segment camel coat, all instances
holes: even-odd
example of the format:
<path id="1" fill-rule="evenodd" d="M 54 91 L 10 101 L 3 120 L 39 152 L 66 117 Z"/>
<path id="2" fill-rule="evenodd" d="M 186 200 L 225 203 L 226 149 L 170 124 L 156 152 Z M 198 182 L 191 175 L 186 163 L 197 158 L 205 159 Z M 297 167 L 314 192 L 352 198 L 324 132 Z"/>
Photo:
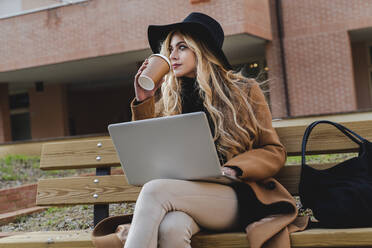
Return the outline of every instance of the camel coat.
<path id="1" fill-rule="evenodd" d="M 307 218 L 298 218 L 296 205 L 295 201 L 288 191 L 277 181 L 272 178 L 284 165 L 286 158 L 286 152 L 284 147 L 281 143 L 275 130 L 272 126 L 272 117 L 264 96 L 258 84 L 253 84 L 248 93 L 250 102 L 258 122 L 267 130 L 261 130 L 256 138 L 252 149 L 237 155 L 225 163 L 224 166 L 235 166 L 240 168 L 243 173 L 240 178 L 250 185 L 258 200 L 265 204 L 271 204 L 281 202 L 286 202 L 293 206 L 293 211 L 288 214 L 279 214 L 267 216 L 267 217 L 248 225 L 245 230 L 251 247 L 256 248 L 263 247 L 267 248 L 276 247 L 285 248 L 290 247 L 289 233 L 304 229 L 307 224 Z M 153 118 L 155 114 L 155 107 L 154 96 L 138 104 L 134 104 L 134 99 L 131 105 L 132 113 L 132 119 L 137 120 Z"/>

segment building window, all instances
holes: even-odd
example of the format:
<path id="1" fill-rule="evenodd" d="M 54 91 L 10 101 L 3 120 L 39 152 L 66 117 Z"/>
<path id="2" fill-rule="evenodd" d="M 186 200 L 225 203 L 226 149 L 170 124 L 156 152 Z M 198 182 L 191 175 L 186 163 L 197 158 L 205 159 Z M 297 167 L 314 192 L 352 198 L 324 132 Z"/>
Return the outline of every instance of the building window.
<path id="1" fill-rule="evenodd" d="M 19 93 L 21 94 L 17 94 L 11 95 L 9 97 L 9 106 L 11 110 L 23 108 L 28 108 L 29 106 L 29 100 L 28 93 Z"/>
<path id="2" fill-rule="evenodd" d="M 28 93 L 20 93 L 18 94 L 14 94 L 9 96 L 10 119 L 11 121 L 12 141 L 27 140 L 31 139 L 31 135 L 29 105 L 29 98 Z"/>
<path id="3" fill-rule="evenodd" d="M 31 139 L 30 120 L 30 116 L 29 112 L 25 112 L 23 113 L 11 114 L 11 123 L 12 137 L 12 141 L 29 140 Z"/>

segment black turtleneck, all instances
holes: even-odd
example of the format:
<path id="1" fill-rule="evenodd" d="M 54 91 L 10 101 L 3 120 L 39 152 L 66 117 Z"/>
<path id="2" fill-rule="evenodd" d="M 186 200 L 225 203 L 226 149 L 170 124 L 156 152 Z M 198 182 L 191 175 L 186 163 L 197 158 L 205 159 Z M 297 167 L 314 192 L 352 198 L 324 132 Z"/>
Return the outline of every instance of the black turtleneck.
<path id="1" fill-rule="evenodd" d="M 199 94 L 199 86 L 195 78 L 182 77 L 181 80 L 182 80 L 181 89 L 182 109 L 182 113 L 188 113 L 201 111 L 206 112 L 205 110 L 206 110 L 204 106 L 203 105 L 203 101 Z"/>
<path id="2" fill-rule="evenodd" d="M 209 113 L 203 104 L 203 99 L 200 95 L 199 90 L 199 85 L 195 78 L 183 77 L 181 79 L 182 83 L 181 87 L 182 113 L 186 113 L 197 112 L 201 111 L 205 113 L 207 117 L 212 136 L 214 136 L 214 132 L 215 130 L 213 121 Z M 223 155 L 219 151 L 218 154 L 221 164 L 225 164 L 226 160 Z"/>

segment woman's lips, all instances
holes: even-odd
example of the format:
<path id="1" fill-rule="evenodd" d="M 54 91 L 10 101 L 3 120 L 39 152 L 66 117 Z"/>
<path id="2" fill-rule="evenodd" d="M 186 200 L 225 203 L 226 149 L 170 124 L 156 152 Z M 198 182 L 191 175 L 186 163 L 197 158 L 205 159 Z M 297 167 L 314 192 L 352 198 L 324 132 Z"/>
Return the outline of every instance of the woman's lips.
<path id="1" fill-rule="evenodd" d="M 173 63 L 172 68 L 175 69 L 181 65 L 182 64 L 174 64 Z"/>

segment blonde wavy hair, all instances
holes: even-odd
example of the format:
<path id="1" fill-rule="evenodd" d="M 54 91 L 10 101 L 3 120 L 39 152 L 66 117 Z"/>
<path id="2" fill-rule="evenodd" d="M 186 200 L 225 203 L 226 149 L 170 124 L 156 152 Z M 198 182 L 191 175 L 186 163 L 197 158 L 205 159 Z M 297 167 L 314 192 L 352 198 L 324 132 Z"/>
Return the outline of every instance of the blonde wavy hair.
<path id="1" fill-rule="evenodd" d="M 170 43 L 173 36 L 176 32 L 180 34 L 189 48 L 195 53 L 197 63 L 196 70 L 196 79 L 198 83 L 199 91 L 204 106 L 209 113 L 214 125 L 214 140 L 218 151 L 224 155 L 227 160 L 231 159 L 234 156 L 252 148 L 253 143 L 258 134 L 260 128 L 263 129 L 256 119 L 250 102 L 248 98 L 248 93 L 251 85 L 257 81 L 242 76 L 240 72 L 235 72 L 225 69 L 220 62 L 204 43 L 184 32 L 177 30 L 170 32 L 162 44 L 160 53 L 170 58 Z M 157 116 L 168 116 L 182 113 L 181 91 L 182 79 L 175 76 L 172 70 L 165 77 L 165 81 L 162 85 L 161 90 L 157 92 L 157 100 L 155 110 Z"/>

